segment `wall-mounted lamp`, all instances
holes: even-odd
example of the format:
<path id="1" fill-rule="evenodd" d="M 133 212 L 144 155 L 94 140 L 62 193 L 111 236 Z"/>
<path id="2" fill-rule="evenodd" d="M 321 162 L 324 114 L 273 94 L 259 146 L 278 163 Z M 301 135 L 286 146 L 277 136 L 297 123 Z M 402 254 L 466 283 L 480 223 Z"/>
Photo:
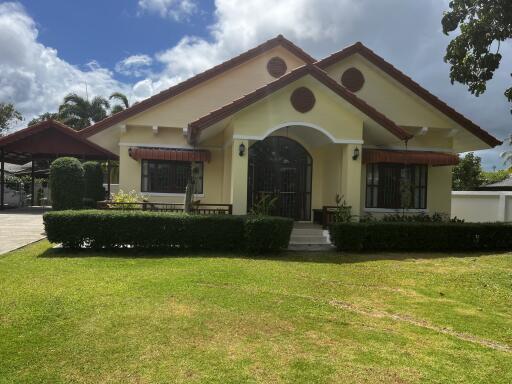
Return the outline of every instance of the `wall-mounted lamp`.
<path id="1" fill-rule="evenodd" d="M 239 147 L 239 156 L 242 157 L 244 156 L 245 151 L 246 147 L 245 147 L 244 143 L 241 143 Z"/>
<path id="2" fill-rule="evenodd" d="M 353 154 L 352 158 L 353 160 L 357 160 L 359 157 L 360 152 L 358 147 L 357 147 L 353 150 Z"/>

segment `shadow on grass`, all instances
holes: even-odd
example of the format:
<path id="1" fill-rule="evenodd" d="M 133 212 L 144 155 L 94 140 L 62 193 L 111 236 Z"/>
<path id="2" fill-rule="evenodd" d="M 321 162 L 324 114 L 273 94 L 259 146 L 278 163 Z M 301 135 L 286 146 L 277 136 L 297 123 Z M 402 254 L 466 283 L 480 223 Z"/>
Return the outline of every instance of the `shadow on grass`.
<path id="1" fill-rule="evenodd" d="M 44 258 L 83 258 L 92 257 L 134 259 L 193 258 L 223 258 L 298 262 L 340 264 L 390 260 L 399 261 L 409 261 L 429 259 L 439 259 L 452 257 L 459 258 L 472 258 L 507 253 L 506 251 L 488 252 L 383 252 L 361 253 L 350 253 L 331 251 L 302 252 L 296 251 L 284 251 L 279 253 L 259 254 L 244 253 L 196 250 L 158 249 L 105 249 L 101 250 L 85 249 L 74 250 L 61 248 L 49 248 L 37 257 Z"/>

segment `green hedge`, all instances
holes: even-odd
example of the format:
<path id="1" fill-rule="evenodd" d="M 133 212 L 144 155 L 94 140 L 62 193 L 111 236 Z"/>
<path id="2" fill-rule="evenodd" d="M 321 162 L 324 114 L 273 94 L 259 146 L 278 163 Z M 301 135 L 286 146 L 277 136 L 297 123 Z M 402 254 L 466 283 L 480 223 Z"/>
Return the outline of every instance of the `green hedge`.
<path id="1" fill-rule="evenodd" d="M 463 251 L 512 250 L 512 225 L 497 223 L 451 223 L 447 222 L 435 223 L 393 222 L 371 222 L 369 223 L 335 223 L 330 228 L 331 241 L 340 251 Z"/>
<path id="2" fill-rule="evenodd" d="M 113 248 L 129 247 L 142 248 L 167 248 L 217 250 L 247 250 L 260 253 L 277 250 L 287 247 L 293 222 L 287 219 L 269 217 L 259 218 L 225 215 L 192 215 L 137 211 L 84 210 L 80 211 L 67 211 L 49 212 L 44 215 L 44 223 L 49 242 L 62 243 L 64 247 Z"/>
<path id="3" fill-rule="evenodd" d="M 106 192 L 103 186 L 103 171 L 100 163 L 95 161 L 88 161 L 83 164 L 84 174 L 84 199 L 88 199 L 94 202 L 93 204 L 98 201 L 104 200 Z"/>
<path id="4" fill-rule="evenodd" d="M 52 198 L 52 206 L 54 210 L 78 209 L 82 208 L 82 203 L 84 191 L 84 172 L 81 162 L 75 158 L 69 157 L 62 157 L 53 161 L 50 167 L 50 186 Z"/>
<path id="5" fill-rule="evenodd" d="M 258 253 L 263 253 L 269 251 L 277 251 L 288 247 L 289 242 L 293 225 L 293 220 L 287 218 L 262 216 L 248 216 L 245 221 L 245 247 L 249 252 Z"/>

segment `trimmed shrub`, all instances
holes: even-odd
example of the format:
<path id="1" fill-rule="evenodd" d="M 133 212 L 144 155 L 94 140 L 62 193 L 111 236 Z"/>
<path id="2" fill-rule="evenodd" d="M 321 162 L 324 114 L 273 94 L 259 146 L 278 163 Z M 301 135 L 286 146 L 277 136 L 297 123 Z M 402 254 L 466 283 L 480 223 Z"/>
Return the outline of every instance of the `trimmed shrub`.
<path id="1" fill-rule="evenodd" d="M 256 253 L 275 252 L 288 247 L 289 242 L 293 225 L 293 220 L 291 219 L 281 217 L 261 216 L 248 216 L 245 221 L 245 245 L 248 252 Z"/>
<path id="2" fill-rule="evenodd" d="M 105 190 L 103 186 L 103 171 L 100 163 L 93 161 L 89 161 L 84 163 L 83 162 L 84 176 L 84 199 L 88 199 L 94 202 L 100 201 L 105 199 Z"/>
<path id="3" fill-rule="evenodd" d="M 461 223 L 439 222 L 428 223 L 404 222 L 370 222 L 366 223 L 335 223 L 330 228 L 330 238 L 339 251 L 471 251 L 512 250 L 512 225 L 500 223 Z"/>
<path id="4" fill-rule="evenodd" d="M 196 215 L 176 214 L 161 212 L 139 211 L 82 210 L 82 211 L 56 211 L 46 213 L 43 218 L 48 240 L 54 243 L 62 243 L 64 247 L 71 248 L 85 247 L 90 248 L 118 248 L 129 247 L 150 249 L 155 248 L 174 248 L 195 250 L 238 251 L 249 249 L 253 252 L 275 251 L 287 247 L 293 222 L 288 219 L 269 217 L 250 218 L 242 216 L 220 215 Z"/>
<path id="5" fill-rule="evenodd" d="M 84 190 L 84 172 L 81 162 L 75 158 L 69 157 L 62 157 L 53 161 L 50 167 L 50 186 L 52 197 L 52 206 L 54 210 L 78 209 L 82 208 L 82 202 Z"/>

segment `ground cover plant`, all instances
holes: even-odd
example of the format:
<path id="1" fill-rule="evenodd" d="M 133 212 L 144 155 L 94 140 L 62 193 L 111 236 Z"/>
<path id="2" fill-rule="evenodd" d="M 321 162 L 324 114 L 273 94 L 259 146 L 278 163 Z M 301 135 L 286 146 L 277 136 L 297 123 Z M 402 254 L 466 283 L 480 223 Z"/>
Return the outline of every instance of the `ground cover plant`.
<path id="1" fill-rule="evenodd" d="M 52 247 L 48 242 L 43 241 L 0 257 L 0 383 L 270 383 L 512 383 L 512 254 L 399 254 L 288 253 L 261 257 L 248 257 L 233 253 L 198 253 L 170 254 L 160 252 L 108 251 L 94 252 L 87 249 L 78 253 Z"/>

